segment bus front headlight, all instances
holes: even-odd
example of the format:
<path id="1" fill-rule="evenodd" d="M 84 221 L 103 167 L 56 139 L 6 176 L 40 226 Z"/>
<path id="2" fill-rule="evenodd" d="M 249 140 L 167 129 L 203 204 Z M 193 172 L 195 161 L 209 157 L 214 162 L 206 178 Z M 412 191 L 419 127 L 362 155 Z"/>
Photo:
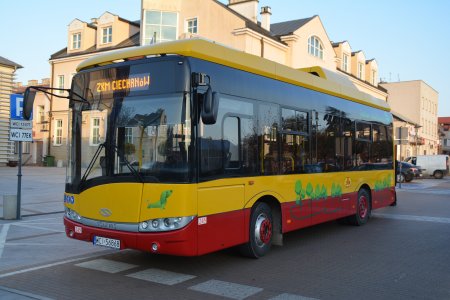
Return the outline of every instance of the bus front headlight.
<path id="1" fill-rule="evenodd" d="M 195 216 L 190 216 L 186 217 L 181 217 L 167 218 L 153 219 L 144 221 L 139 224 L 139 232 L 159 232 L 170 231 L 180 229 L 186 226 L 193 220 Z"/>
<path id="2" fill-rule="evenodd" d="M 82 218 L 76 211 L 71 209 L 67 207 L 65 207 L 65 216 L 70 219 L 77 222 L 81 222 Z"/>

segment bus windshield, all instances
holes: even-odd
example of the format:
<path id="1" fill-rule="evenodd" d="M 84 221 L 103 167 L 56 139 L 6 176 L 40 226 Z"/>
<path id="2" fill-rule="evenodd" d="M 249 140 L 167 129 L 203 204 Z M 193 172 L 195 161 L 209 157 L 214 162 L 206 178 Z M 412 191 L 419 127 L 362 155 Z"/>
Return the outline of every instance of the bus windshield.
<path id="1" fill-rule="evenodd" d="M 138 73 L 128 70 L 124 76 L 109 76 L 114 72 L 97 71 L 76 75 L 73 84 L 73 91 L 80 95 L 84 95 L 85 101 L 72 101 L 71 106 L 71 137 L 67 184 L 76 189 L 82 188 L 86 184 L 91 185 L 122 181 L 131 182 L 185 182 L 189 181 L 190 161 L 188 148 L 191 142 L 190 133 L 190 104 L 188 92 L 178 91 L 171 86 L 161 87 L 154 93 L 150 92 L 149 85 L 153 84 L 153 73 Z"/>

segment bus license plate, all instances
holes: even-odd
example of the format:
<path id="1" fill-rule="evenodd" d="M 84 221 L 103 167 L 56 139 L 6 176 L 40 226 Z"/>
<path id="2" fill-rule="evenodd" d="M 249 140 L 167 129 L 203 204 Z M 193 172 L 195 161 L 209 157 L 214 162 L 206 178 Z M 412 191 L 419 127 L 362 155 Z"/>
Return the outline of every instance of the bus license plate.
<path id="1" fill-rule="evenodd" d="M 94 245 L 112 248 L 115 249 L 120 249 L 120 240 L 107 238 L 104 237 L 94 236 L 93 243 Z"/>

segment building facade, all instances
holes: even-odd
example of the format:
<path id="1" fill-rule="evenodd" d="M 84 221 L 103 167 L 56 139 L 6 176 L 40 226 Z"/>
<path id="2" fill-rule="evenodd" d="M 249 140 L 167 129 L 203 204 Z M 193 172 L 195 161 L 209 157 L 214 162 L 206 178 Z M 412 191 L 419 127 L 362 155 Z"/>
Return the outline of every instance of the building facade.
<path id="1" fill-rule="evenodd" d="M 10 117 L 10 96 L 13 91 L 13 85 L 15 76 L 15 72 L 22 67 L 18 64 L 0 56 L 0 166 L 3 166 L 7 164 L 9 160 L 13 160 L 14 148 L 14 143 L 9 141 Z"/>
<path id="2" fill-rule="evenodd" d="M 416 135 L 411 140 L 411 153 L 418 155 L 427 155 L 438 154 L 439 145 L 438 124 L 438 119 L 437 115 L 438 107 L 438 92 L 422 80 L 416 80 L 414 81 L 406 81 L 386 83 L 381 84 L 389 93 L 388 101 L 393 112 L 398 112 L 420 126 L 417 131 Z"/>
<path id="3" fill-rule="evenodd" d="M 134 22 L 128 21 L 108 12 L 90 22 L 86 22 L 76 19 L 68 25 L 67 47 L 51 55 L 51 87 L 68 88 L 77 65 L 82 61 L 98 53 L 126 47 L 131 47 L 181 39 L 201 37 L 212 41 L 298 69 L 309 71 L 310 67 L 319 66 L 325 69 L 328 77 L 333 76 L 346 77 L 349 85 L 354 85 L 360 90 L 385 101 L 388 93 L 378 85 L 378 81 L 370 76 L 378 77 L 378 67 L 375 60 L 366 60 L 363 52 L 353 55 L 349 44 L 340 52 L 343 47 L 336 47 L 330 40 L 319 16 L 311 17 L 272 24 L 270 20 L 272 12 L 270 7 L 258 7 L 258 0 L 229 0 L 228 5 L 216 0 L 141 0 L 141 20 Z M 68 100 L 52 97 L 50 103 L 49 126 L 49 153 L 58 160 L 66 161 L 67 150 Z M 88 135 L 92 135 L 92 132 L 105 132 L 103 119 L 95 117 Z M 343 54 L 349 52 L 348 71 L 342 71 Z M 220 19 L 220 26 L 216 25 Z M 355 65 L 356 69 L 351 68 Z"/>
<path id="4" fill-rule="evenodd" d="M 439 117 L 438 120 L 439 131 L 440 143 L 440 149 L 439 153 L 442 154 L 446 154 L 450 155 L 450 117 Z"/>

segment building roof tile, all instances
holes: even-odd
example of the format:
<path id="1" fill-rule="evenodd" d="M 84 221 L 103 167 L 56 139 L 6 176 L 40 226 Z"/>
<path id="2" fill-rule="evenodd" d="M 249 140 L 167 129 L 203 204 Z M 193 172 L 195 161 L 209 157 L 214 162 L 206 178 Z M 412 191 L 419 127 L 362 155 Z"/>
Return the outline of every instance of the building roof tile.
<path id="1" fill-rule="evenodd" d="M 300 19 L 271 24 L 270 30 L 272 35 L 277 36 L 283 36 L 292 34 L 297 30 L 306 24 L 314 18 L 316 17 L 316 15 L 309 18 Z"/>
<path id="2" fill-rule="evenodd" d="M 2 65 L 14 67 L 18 69 L 21 68 L 22 68 L 24 67 L 12 61 L 1 56 L 0 57 L 0 65 Z"/>

